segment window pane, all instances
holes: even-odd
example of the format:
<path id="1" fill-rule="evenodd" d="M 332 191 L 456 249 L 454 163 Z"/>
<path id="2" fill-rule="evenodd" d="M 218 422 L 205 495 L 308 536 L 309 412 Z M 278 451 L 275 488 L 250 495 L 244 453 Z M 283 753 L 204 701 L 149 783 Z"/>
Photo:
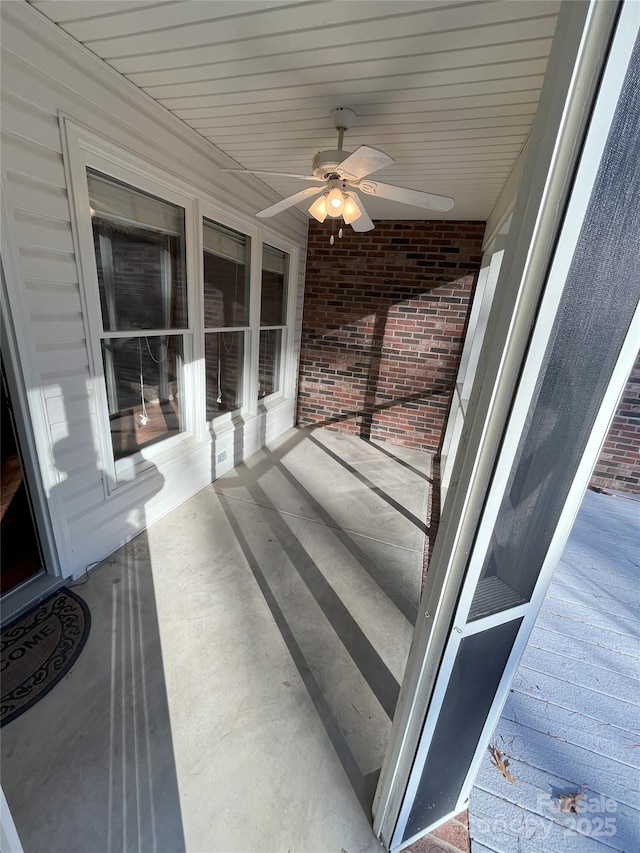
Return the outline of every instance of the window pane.
<path id="1" fill-rule="evenodd" d="M 244 354 L 244 332 L 221 332 L 219 333 L 209 333 L 205 335 L 206 395 L 208 421 L 226 412 L 238 410 L 242 404 L 242 381 Z"/>
<path id="2" fill-rule="evenodd" d="M 286 253 L 267 245 L 263 245 L 261 304 L 261 326 L 286 325 L 286 287 L 289 257 Z"/>
<path id="3" fill-rule="evenodd" d="M 131 338 L 108 338 L 102 341 L 102 350 L 109 409 L 112 442 L 115 459 L 120 459 L 183 430 L 180 400 L 182 392 L 180 380 L 183 355 L 183 340 L 181 335 Z"/>
<path id="4" fill-rule="evenodd" d="M 248 325 L 249 295 L 250 245 L 250 238 L 242 234 L 209 221 L 205 220 L 203 224 L 204 258 L 204 328 L 236 327 Z"/>
<path id="5" fill-rule="evenodd" d="M 280 390 L 280 371 L 282 336 L 282 330 L 278 329 L 260 331 L 259 366 L 259 399 L 276 392 Z"/>
<path id="6" fill-rule="evenodd" d="M 187 327 L 186 270 L 184 228 L 184 209 L 94 172 L 87 170 L 94 244 L 104 331 L 121 331 L 133 329 L 173 329 Z"/>

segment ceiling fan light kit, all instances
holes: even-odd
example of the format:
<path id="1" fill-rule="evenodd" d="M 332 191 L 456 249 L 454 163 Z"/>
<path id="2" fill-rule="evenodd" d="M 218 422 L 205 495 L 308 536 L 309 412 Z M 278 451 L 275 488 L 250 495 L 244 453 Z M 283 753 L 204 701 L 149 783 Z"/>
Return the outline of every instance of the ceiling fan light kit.
<path id="1" fill-rule="evenodd" d="M 378 149 L 363 145 L 351 153 L 342 150 L 344 134 L 351 126 L 356 117 L 355 112 L 349 108 L 339 107 L 332 111 L 331 116 L 339 136 L 337 149 L 320 151 L 313 158 L 311 175 L 272 172 L 260 170 L 227 169 L 223 171 L 294 178 L 322 185 L 306 188 L 260 211 L 255 215 L 261 218 L 271 217 L 314 195 L 322 194 L 308 208 L 309 214 L 322 224 L 328 216 L 332 220 L 341 219 L 356 232 L 365 232 L 375 227 L 355 191 L 357 189 L 366 194 L 432 210 L 449 211 L 455 203 L 451 198 L 365 179 L 369 175 L 394 162 L 393 158 Z M 342 237 L 342 227 L 338 234 Z M 334 243 L 332 234 L 330 242 Z"/>
<path id="2" fill-rule="evenodd" d="M 356 194 L 351 192 L 346 192 L 345 195 L 346 196 L 344 204 L 343 219 L 346 224 L 351 225 L 364 214 L 364 210 L 362 207 Z"/>
<path id="3" fill-rule="evenodd" d="M 326 198 L 327 215 L 333 218 L 336 218 L 342 215 L 344 208 L 344 197 L 342 191 L 337 188 L 333 188 L 327 193 Z"/>
<path id="4" fill-rule="evenodd" d="M 318 222 L 323 223 L 327 217 L 328 214 L 326 201 L 326 197 L 323 195 L 314 202 L 309 208 L 309 212 Z"/>

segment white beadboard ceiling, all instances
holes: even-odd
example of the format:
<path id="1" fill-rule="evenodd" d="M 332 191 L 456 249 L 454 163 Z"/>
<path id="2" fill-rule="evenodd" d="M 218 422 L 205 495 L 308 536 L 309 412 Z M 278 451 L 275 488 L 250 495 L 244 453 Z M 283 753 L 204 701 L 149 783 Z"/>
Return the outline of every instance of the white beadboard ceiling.
<path id="1" fill-rule="evenodd" d="M 528 134 L 537 105 L 560 2 L 556 0 L 466 0 L 313 0 L 304 3 L 293 0 L 196 0 L 160 2 L 106 0 L 33 0 L 33 6 L 243 167 L 309 174 L 315 152 L 336 147 L 337 137 L 329 115 L 332 107 L 349 107 L 357 113 L 357 121 L 345 138 L 345 150 L 368 144 L 386 151 L 396 161 L 374 176 L 384 182 L 452 196 L 457 204 L 445 218 L 487 220 Z M 367 196 L 363 199 L 372 218 L 415 219 L 439 217 L 416 208 Z M 282 197 L 309 185 L 292 179 L 261 178 Z"/>

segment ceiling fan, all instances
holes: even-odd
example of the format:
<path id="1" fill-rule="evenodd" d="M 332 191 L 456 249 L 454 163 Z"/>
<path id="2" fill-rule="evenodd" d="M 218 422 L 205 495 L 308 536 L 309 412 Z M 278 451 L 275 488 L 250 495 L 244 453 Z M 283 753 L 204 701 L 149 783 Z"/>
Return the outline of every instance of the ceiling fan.
<path id="1" fill-rule="evenodd" d="M 344 133 L 350 128 L 357 114 L 351 109 L 340 107 L 333 110 L 331 115 L 339 135 L 337 149 L 320 151 L 313 158 L 312 175 L 272 172 L 263 170 L 225 169 L 221 171 L 294 178 L 321 184 L 306 188 L 258 212 L 256 216 L 263 218 L 271 217 L 311 197 L 319 195 L 310 207 L 308 212 L 321 224 L 328 217 L 342 220 L 358 232 L 365 232 L 375 227 L 363 206 L 356 190 L 368 195 L 375 196 L 431 210 L 449 211 L 455 203 L 452 198 L 370 180 L 368 176 L 394 162 L 393 158 L 378 149 L 363 144 L 352 153 L 343 150 Z"/>

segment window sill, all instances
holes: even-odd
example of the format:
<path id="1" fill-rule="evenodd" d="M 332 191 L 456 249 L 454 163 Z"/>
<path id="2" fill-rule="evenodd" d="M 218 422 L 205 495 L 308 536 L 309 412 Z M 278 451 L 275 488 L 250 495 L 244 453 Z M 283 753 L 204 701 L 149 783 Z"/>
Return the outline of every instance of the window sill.
<path id="1" fill-rule="evenodd" d="M 251 415 L 247 410 L 241 409 L 234 412 L 227 413 L 208 422 L 209 432 L 211 436 L 214 440 L 230 432 L 235 431 L 238 427 L 242 427 L 247 423 L 252 420 L 255 415 Z"/>
<path id="2" fill-rule="evenodd" d="M 130 487 L 137 486 L 161 474 L 161 469 L 167 465 L 188 455 L 204 446 L 203 442 L 199 441 L 191 435 L 186 433 L 181 434 L 158 444 L 147 450 L 147 455 L 135 460 L 131 457 L 119 461 L 126 464 L 116 465 L 116 480 L 113 481 L 105 475 L 106 492 L 108 496 L 122 493 Z"/>
<path id="3" fill-rule="evenodd" d="M 290 399 L 286 397 L 280 392 L 275 392 L 275 393 L 267 396 L 259 400 L 258 405 L 258 414 L 268 412 L 280 407 L 290 402 Z"/>

